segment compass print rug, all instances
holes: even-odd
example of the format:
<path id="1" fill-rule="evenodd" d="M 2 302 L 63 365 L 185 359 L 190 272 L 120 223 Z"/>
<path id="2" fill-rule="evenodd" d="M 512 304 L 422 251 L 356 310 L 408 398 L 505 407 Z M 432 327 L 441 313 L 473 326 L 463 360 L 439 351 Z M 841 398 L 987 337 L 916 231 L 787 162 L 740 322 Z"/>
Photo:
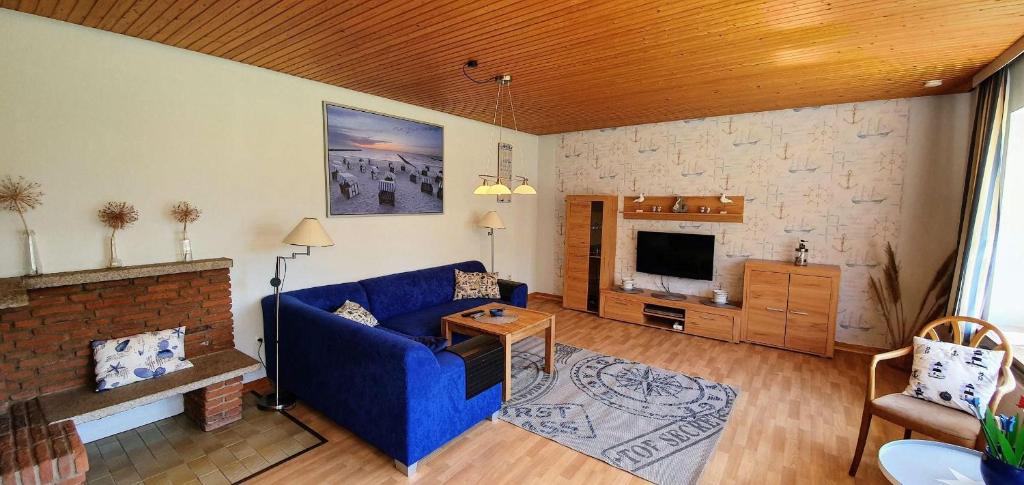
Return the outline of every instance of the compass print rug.
<path id="1" fill-rule="evenodd" d="M 513 396 L 502 409 L 501 419 L 657 484 L 695 484 L 717 445 L 739 393 L 730 386 L 562 344 L 556 344 L 554 377 L 544 373 L 544 341 L 538 338 L 528 338 L 514 345 L 512 362 Z"/>

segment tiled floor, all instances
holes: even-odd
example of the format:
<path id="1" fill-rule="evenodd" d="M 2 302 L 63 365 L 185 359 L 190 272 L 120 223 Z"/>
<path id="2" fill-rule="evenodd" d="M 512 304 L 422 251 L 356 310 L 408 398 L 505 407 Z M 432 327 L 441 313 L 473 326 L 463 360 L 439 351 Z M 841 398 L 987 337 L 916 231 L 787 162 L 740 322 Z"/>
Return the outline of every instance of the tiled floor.
<path id="1" fill-rule="evenodd" d="M 90 468 L 87 478 L 87 484 L 105 485 L 140 484 L 226 484 L 240 481 L 277 463 L 321 443 L 322 439 L 281 414 L 259 411 L 255 406 L 255 395 L 248 393 L 243 396 L 244 404 L 242 420 L 212 432 L 203 432 L 183 414 L 166 419 L 87 444 Z"/>

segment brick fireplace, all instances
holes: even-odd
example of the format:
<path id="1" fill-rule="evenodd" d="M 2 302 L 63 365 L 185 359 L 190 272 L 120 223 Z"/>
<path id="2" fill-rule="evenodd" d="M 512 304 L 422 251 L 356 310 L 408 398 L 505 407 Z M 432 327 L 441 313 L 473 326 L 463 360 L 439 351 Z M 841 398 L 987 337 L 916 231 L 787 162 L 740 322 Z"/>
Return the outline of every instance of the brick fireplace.
<path id="1" fill-rule="evenodd" d="M 89 342 L 93 340 L 123 336 L 186 325 L 186 354 L 190 359 L 233 347 L 233 323 L 231 310 L 230 259 L 214 259 L 184 263 L 170 263 L 55 274 L 21 278 L 21 288 L 8 281 L 0 283 L 0 370 L 0 414 L 12 403 L 73 388 L 94 385 L 94 372 Z"/>

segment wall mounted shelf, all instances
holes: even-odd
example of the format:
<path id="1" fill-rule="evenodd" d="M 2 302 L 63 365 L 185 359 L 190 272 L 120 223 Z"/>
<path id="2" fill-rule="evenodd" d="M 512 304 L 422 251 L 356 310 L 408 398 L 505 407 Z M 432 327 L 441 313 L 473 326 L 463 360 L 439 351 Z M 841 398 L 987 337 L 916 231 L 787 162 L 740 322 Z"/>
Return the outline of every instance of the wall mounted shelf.
<path id="1" fill-rule="evenodd" d="M 678 196 L 645 196 L 645 201 L 641 203 L 634 202 L 640 195 L 623 196 L 623 219 L 684 221 L 735 223 L 744 223 L 744 195 L 727 195 L 733 202 L 729 204 L 723 204 L 718 196 L 682 196 L 684 202 L 687 206 L 687 212 L 681 213 L 671 212 Z M 710 213 L 700 213 L 699 208 L 704 205 L 710 209 Z M 655 212 L 655 207 L 660 207 L 660 211 Z"/>

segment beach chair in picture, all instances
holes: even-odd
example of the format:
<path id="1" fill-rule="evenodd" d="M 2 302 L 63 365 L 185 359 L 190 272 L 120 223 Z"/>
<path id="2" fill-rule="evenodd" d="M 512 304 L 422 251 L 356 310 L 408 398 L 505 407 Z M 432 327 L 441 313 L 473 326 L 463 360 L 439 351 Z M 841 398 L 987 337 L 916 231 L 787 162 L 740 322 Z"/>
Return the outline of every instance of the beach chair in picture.
<path id="1" fill-rule="evenodd" d="M 434 190 L 433 189 L 433 184 L 426 180 L 422 181 L 420 187 L 421 192 L 433 195 Z"/>
<path id="2" fill-rule="evenodd" d="M 439 182 L 438 184 L 438 188 L 435 194 L 437 198 L 443 200 L 443 182 Z"/>
<path id="3" fill-rule="evenodd" d="M 339 172 L 335 169 L 331 169 L 331 180 L 334 182 L 338 182 L 338 176 Z"/>
<path id="4" fill-rule="evenodd" d="M 395 174 L 395 167 L 393 162 L 389 162 L 388 165 L 389 172 L 393 174 L 394 172 Z"/>
<path id="5" fill-rule="evenodd" d="M 406 166 L 403 164 L 400 168 L 400 171 L 404 173 L 404 172 L 408 171 L 406 169 Z"/>
<path id="6" fill-rule="evenodd" d="M 340 178 L 339 185 L 341 194 L 347 199 L 350 199 L 359 194 L 359 186 L 358 179 L 353 174 L 345 172 L 340 174 Z"/>
<path id="7" fill-rule="evenodd" d="M 395 206 L 395 195 L 396 185 L 394 181 L 386 180 L 378 181 L 378 200 L 380 205 L 386 204 L 388 205 Z"/>
<path id="8" fill-rule="evenodd" d="M 377 180 L 378 172 L 379 174 L 379 169 L 375 166 L 371 166 L 370 169 L 371 179 L 373 180 Z"/>

